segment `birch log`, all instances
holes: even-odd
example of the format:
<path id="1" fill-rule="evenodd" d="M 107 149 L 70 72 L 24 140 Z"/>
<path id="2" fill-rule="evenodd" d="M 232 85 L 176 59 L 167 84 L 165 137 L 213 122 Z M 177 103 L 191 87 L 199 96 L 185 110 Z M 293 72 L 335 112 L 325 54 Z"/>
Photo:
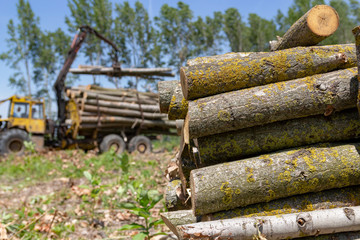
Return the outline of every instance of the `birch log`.
<path id="1" fill-rule="evenodd" d="M 360 205 L 360 186 L 353 187 L 350 187 L 339 189 L 326 190 L 321 192 L 298 195 L 291 197 L 274 200 L 267 203 L 261 203 L 233 209 L 196 217 L 191 210 L 183 210 L 167 212 L 160 215 L 166 224 L 172 231 L 176 230 L 176 226 L 181 225 L 190 224 L 198 222 L 210 221 L 243 217 L 253 217 L 270 216 L 293 213 L 305 212 L 323 209 L 328 209 L 340 207 L 352 207 Z M 173 232 L 177 235 L 179 233 Z"/>
<path id="2" fill-rule="evenodd" d="M 224 162 L 227 162 L 259 154 L 267 153 L 278 150 L 323 142 L 330 142 L 343 141 L 360 137 L 360 122 L 359 115 L 356 108 L 340 111 L 327 117 L 320 115 L 271 123 L 264 125 L 203 137 L 197 138 L 197 148 L 200 155 L 200 167 L 208 166 Z"/>
<path id="3" fill-rule="evenodd" d="M 284 36 L 271 44 L 271 51 L 273 51 L 290 48 L 301 46 L 311 46 L 315 45 L 333 34 L 337 29 L 339 25 L 339 17 L 335 9 L 330 6 L 324 5 L 317 5 L 312 8 L 293 24 L 290 28 L 284 35 Z"/>
<path id="4" fill-rule="evenodd" d="M 245 218 L 239 218 L 206 222 L 185 225 L 176 227 L 181 239 L 235 239 L 250 240 L 262 237 L 266 239 L 289 239 L 298 237 L 313 236 L 343 232 L 360 231 L 360 207 L 351 207 L 347 208 L 338 208 L 322 210 L 318 210 L 310 212 L 272 216 Z"/>
<path id="5" fill-rule="evenodd" d="M 278 121 L 303 117 L 320 114 L 329 115 L 335 110 L 339 111 L 350 108 L 356 107 L 357 89 L 357 68 L 351 68 L 304 78 L 273 84 L 230 92 L 204 98 L 189 102 L 189 110 L 184 125 L 184 133 L 186 143 L 190 139 L 256 126 Z"/>
<path id="6" fill-rule="evenodd" d="M 163 113 L 168 113 L 169 107 L 173 94 L 174 91 L 176 87 L 180 82 L 179 80 L 172 80 L 170 81 L 162 81 L 158 82 L 159 102 L 160 112 Z"/>
<path id="7" fill-rule="evenodd" d="M 182 93 L 181 85 L 179 84 L 178 84 L 175 89 L 169 106 L 168 117 L 169 120 L 184 119 L 187 113 L 188 109 L 188 102 L 184 97 Z"/>
<path id="8" fill-rule="evenodd" d="M 190 182 L 192 203 L 192 207 L 195 215 L 202 215 L 249 205 L 262 202 L 267 202 L 277 199 L 312 192 L 317 192 L 329 189 L 351 186 L 360 184 L 360 158 L 358 144 L 332 145 L 324 145 L 315 146 L 295 149 L 251 158 L 234 162 L 221 164 L 216 165 L 191 171 L 190 176 Z"/>
<path id="9" fill-rule="evenodd" d="M 283 50 L 274 52 L 257 54 L 251 54 L 247 57 L 237 58 L 226 60 L 221 59 L 218 61 L 211 59 L 212 63 L 196 64 L 192 66 L 182 67 L 180 71 L 180 79 L 184 96 L 186 100 L 191 100 L 220 93 L 232 91 L 276 82 L 280 82 L 341 69 L 353 67 L 356 65 L 356 57 L 354 44 L 349 44 L 345 45 L 341 45 L 306 47 L 301 47 Z"/>

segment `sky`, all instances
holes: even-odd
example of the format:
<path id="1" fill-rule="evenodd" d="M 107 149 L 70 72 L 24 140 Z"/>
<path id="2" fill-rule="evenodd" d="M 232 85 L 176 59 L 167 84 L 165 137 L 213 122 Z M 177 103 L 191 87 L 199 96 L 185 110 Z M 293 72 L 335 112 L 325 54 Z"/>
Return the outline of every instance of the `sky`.
<path id="1" fill-rule="evenodd" d="M 262 17 L 269 20 L 274 18 L 279 9 L 285 13 L 293 1 L 289 0 L 208 0 L 181 0 L 185 3 L 189 5 L 195 17 L 200 16 L 212 16 L 214 11 L 219 11 L 223 12 L 228 8 L 233 7 L 238 9 L 243 19 L 246 20 L 249 13 L 255 13 Z M 33 11 L 40 19 L 40 26 L 42 30 L 52 31 L 60 27 L 66 32 L 67 28 L 65 24 L 65 17 L 70 15 L 67 5 L 67 0 L 29 0 L 31 6 Z M 0 0 L 0 54 L 8 50 L 6 42 L 7 36 L 7 25 L 10 19 L 16 21 L 17 17 L 16 5 L 18 0 Z M 16 90 L 8 87 L 8 80 L 13 71 L 2 61 L 0 61 L 0 100 L 7 98 L 14 94 L 17 94 Z M 176 8 L 177 0 L 140 0 L 149 13 L 151 17 L 157 16 L 160 11 L 161 6 L 165 3 Z M 82 85 L 91 84 L 92 79 L 90 77 L 83 77 L 75 84 Z M 72 66 L 74 67 L 80 64 L 86 64 L 81 59 L 77 59 Z M 128 0 L 133 7 L 136 0 Z M 0 114 L 4 114 L 4 107 L 0 107 Z M 113 3 L 118 2 L 124 2 L 123 1 L 112 1 Z"/>

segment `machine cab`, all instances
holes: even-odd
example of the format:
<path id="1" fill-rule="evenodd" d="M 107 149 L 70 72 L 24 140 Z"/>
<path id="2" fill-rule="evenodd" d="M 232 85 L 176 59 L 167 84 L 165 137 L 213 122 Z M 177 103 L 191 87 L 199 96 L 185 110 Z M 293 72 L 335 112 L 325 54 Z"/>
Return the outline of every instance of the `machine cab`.
<path id="1" fill-rule="evenodd" d="M 7 118 L 0 118 L 0 120 L 3 124 L 1 125 L 6 128 L 18 128 L 26 130 L 29 133 L 40 134 L 44 134 L 45 132 L 46 118 L 44 112 L 45 108 L 43 99 L 33 99 L 25 97 L 18 97 L 15 95 L 7 99 L 0 101 L 0 104 L 5 104 L 7 101 L 9 106 L 8 114 Z"/>

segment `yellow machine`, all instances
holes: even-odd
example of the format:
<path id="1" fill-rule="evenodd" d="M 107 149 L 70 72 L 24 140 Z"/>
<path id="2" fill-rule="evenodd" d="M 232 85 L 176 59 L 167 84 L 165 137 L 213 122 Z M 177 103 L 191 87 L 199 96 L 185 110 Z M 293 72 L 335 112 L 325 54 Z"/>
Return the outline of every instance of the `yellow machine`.
<path id="1" fill-rule="evenodd" d="M 44 145 L 44 135 L 46 131 L 46 121 L 44 99 L 33 99 L 25 97 L 18 97 L 15 95 L 11 97 L 0 101 L 0 104 L 9 103 L 9 109 L 7 118 L 3 118 L 0 116 L 0 154 L 12 153 L 21 154 L 25 150 L 24 141 L 29 141 L 29 135 L 35 144 L 39 151 Z"/>

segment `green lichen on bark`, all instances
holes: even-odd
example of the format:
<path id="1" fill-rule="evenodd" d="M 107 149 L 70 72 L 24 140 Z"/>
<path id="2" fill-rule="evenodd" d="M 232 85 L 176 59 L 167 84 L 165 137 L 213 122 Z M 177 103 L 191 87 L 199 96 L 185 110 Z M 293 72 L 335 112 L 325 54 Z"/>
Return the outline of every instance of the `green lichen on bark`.
<path id="1" fill-rule="evenodd" d="M 245 206 L 262 202 L 268 202 L 273 200 L 296 195 L 356 185 L 360 185 L 360 156 L 358 152 L 359 144 L 353 144 L 335 145 L 327 144 L 313 146 L 285 151 L 224 164 L 219 164 L 214 166 L 193 170 L 190 176 L 190 182 L 192 197 L 192 206 L 195 215 L 202 215 Z M 248 181 L 248 176 L 249 172 L 245 169 L 252 169 L 252 177 L 255 181 Z"/>
<path id="2" fill-rule="evenodd" d="M 320 115 L 272 123 L 260 126 L 249 128 L 198 138 L 198 150 L 201 157 L 201 162 L 200 167 L 208 166 L 228 161 L 232 161 L 253 155 L 266 153 L 278 150 L 323 142 L 331 142 L 349 140 L 360 136 L 360 123 L 357 108 L 337 112 L 332 115 L 327 117 Z"/>
<path id="3" fill-rule="evenodd" d="M 190 100 L 225 92 L 267 84 L 271 83 L 284 81 L 313 75 L 340 69 L 350 68 L 356 66 L 356 60 L 355 47 L 352 43 L 345 45 L 320 46 L 308 47 L 300 47 L 268 53 L 255 53 L 247 55 L 246 57 L 234 58 L 229 57 L 225 58 L 221 57 L 217 62 L 213 56 L 209 61 L 202 60 L 203 64 L 196 64 L 182 68 L 180 76 L 185 99 Z M 303 61 L 298 61 L 300 56 Z"/>
<path id="4" fill-rule="evenodd" d="M 324 114 L 329 107 L 338 111 L 351 108 L 356 107 L 356 103 L 358 83 L 356 78 L 357 74 L 357 68 L 348 68 L 350 69 L 340 70 L 284 82 L 265 85 L 216 95 L 189 102 L 188 116 L 189 122 L 187 131 L 190 139 L 222 133 L 289 119 L 300 118 L 313 115 Z"/>

